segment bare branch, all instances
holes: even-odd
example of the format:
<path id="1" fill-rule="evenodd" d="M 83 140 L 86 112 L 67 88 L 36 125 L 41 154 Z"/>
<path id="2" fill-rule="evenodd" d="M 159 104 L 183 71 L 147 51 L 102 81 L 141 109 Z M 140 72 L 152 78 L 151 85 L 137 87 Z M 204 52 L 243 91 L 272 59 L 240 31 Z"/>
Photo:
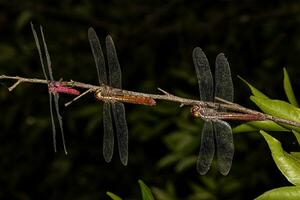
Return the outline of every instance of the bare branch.
<path id="1" fill-rule="evenodd" d="M 22 84 L 22 80 L 19 80 L 10 87 L 8 89 L 10 92 L 16 88 L 21 82 Z"/>
<path id="2" fill-rule="evenodd" d="M 224 109 L 238 113 L 250 114 L 260 116 L 259 118 L 273 121 L 278 123 L 282 123 L 294 126 L 300 127 L 300 122 L 285 119 L 276 117 L 253 110 L 244 107 L 238 104 L 231 102 L 225 100 L 217 97 L 215 98 L 221 103 L 213 102 L 209 102 L 180 97 L 172 94 L 160 88 L 157 89 L 162 92 L 162 95 L 156 94 L 151 94 L 131 91 L 114 88 L 110 88 L 130 95 L 134 95 L 134 96 L 151 98 L 155 100 L 162 100 L 179 103 L 180 107 L 185 106 L 192 106 L 196 105 L 198 106 L 216 109 Z M 71 81 L 61 81 L 60 83 L 65 86 L 85 89 L 87 90 L 69 102 L 65 104 L 66 107 L 83 96 L 90 92 L 94 92 L 100 89 L 104 89 L 109 86 L 98 86 L 70 80 Z M 16 76 L 12 76 L 0 75 L 0 80 L 16 80 L 17 82 L 8 89 L 11 91 L 17 86 L 22 83 L 44 84 L 48 84 L 48 81 L 43 79 L 29 78 L 20 77 Z"/>
<path id="3" fill-rule="evenodd" d="M 156 88 L 164 94 L 168 96 L 173 96 L 171 94 L 164 90 L 160 88 Z"/>

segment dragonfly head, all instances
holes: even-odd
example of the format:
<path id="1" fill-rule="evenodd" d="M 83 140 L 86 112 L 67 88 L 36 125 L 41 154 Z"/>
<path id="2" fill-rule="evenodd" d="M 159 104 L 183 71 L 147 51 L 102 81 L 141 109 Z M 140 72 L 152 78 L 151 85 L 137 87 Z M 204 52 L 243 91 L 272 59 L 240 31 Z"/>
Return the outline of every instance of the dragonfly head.
<path id="1" fill-rule="evenodd" d="M 201 117 L 202 116 L 201 111 L 201 107 L 197 105 L 193 105 L 195 106 L 192 106 L 191 111 L 192 116 L 197 117 Z"/>
<path id="2" fill-rule="evenodd" d="M 95 93 L 95 97 L 100 100 L 104 99 L 103 98 L 102 92 L 103 92 L 102 88 L 98 88 L 100 89 L 97 89 Z"/>

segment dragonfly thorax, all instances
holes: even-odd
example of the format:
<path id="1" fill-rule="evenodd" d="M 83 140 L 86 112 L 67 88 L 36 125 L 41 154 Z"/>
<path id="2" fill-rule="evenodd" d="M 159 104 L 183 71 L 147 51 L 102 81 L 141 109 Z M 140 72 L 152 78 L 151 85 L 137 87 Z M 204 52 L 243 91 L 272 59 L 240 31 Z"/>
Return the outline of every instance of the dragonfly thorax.
<path id="1" fill-rule="evenodd" d="M 214 118 L 216 111 L 214 109 L 208 108 L 202 106 L 194 105 L 191 109 L 191 114 L 195 117 L 202 117 L 200 118 L 210 120 Z"/>
<path id="2" fill-rule="evenodd" d="M 111 88 L 108 86 L 102 86 L 101 88 L 97 89 L 95 93 L 95 97 L 99 100 L 103 101 L 107 100 L 105 101 L 109 100 L 111 101 L 113 100 L 112 96 L 113 96 L 112 88 Z"/>

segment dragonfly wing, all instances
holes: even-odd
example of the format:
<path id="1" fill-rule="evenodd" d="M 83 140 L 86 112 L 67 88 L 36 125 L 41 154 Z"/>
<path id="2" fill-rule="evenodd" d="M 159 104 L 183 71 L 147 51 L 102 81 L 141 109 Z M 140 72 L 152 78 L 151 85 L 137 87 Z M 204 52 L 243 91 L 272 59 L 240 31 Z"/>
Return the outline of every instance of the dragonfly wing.
<path id="1" fill-rule="evenodd" d="M 104 128 L 103 145 L 103 155 L 106 162 L 110 162 L 112 158 L 113 154 L 114 144 L 114 140 L 113 129 L 111 111 L 111 107 L 110 103 L 105 102 L 103 106 L 103 124 Z"/>
<path id="2" fill-rule="evenodd" d="M 213 81 L 212 74 L 210 68 L 209 63 L 206 56 L 202 50 L 201 48 L 197 47 L 193 50 L 193 60 L 197 76 L 200 93 L 200 99 L 203 101 L 212 101 L 213 99 Z"/>
<path id="3" fill-rule="evenodd" d="M 120 64 L 119 63 L 118 58 L 114 44 L 114 43 L 110 35 L 109 34 L 106 38 L 106 43 L 107 57 L 109 69 L 109 76 L 110 86 L 118 88 L 120 88 L 122 87 L 121 74 Z"/>
<path id="4" fill-rule="evenodd" d="M 105 61 L 102 49 L 100 44 L 99 39 L 95 31 L 91 26 L 88 30 L 88 37 L 93 55 L 95 62 L 97 70 L 97 73 L 99 84 L 107 84 L 107 78 L 105 65 Z"/>
<path id="5" fill-rule="evenodd" d="M 48 81 L 47 73 L 46 72 L 43 59 L 41 51 L 41 47 L 40 46 L 38 37 L 36 32 L 32 23 L 31 22 L 31 27 L 33 34 L 36 45 L 38 52 L 40 60 L 42 66 L 43 74 L 46 80 Z"/>
<path id="6" fill-rule="evenodd" d="M 57 93 L 55 94 L 54 95 L 53 93 L 55 106 L 57 117 L 59 124 L 61 132 L 62 141 L 65 154 L 67 154 L 67 150 L 66 148 L 64 134 L 63 125 L 62 116 L 60 114 L 59 106 L 58 102 L 59 98 L 59 94 Z"/>
<path id="7" fill-rule="evenodd" d="M 233 100 L 234 94 L 233 83 L 232 81 L 230 67 L 228 62 L 224 54 L 222 53 L 221 53 L 216 57 L 215 68 L 215 97 L 218 97 L 226 100 L 232 102 Z"/>
<path id="8" fill-rule="evenodd" d="M 46 72 L 43 59 L 38 37 L 36 32 L 32 23 L 31 22 L 31 27 L 33 34 L 35 42 L 38 52 L 42 68 L 43 74 L 46 80 L 48 81 L 47 73 Z M 49 101 L 50 113 L 52 129 L 53 137 L 53 141 L 54 149 L 55 153 L 57 151 L 56 140 L 56 131 L 53 112 L 52 97 L 52 95 L 49 91 Z M 50 66 L 51 66 L 50 56 L 49 55 L 45 41 L 43 33 L 41 26 L 40 28 L 41 32 L 45 50 L 46 54 L 48 67 Z M 51 80 L 53 80 L 51 68 L 50 69 L 48 68 L 49 70 Z"/>
<path id="9" fill-rule="evenodd" d="M 218 165 L 218 169 L 221 174 L 226 175 L 229 173 L 232 163 L 232 161 L 234 153 L 234 148 L 232 132 L 230 125 L 227 122 L 218 120 L 214 123 L 214 127 L 216 138 L 217 157 Z"/>
<path id="10" fill-rule="evenodd" d="M 211 121 L 206 121 L 204 124 L 202 131 L 202 135 L 201 142 L 200 150 L 197 162 L 197 171 L 202 175 L 206 174 L 210 168 L 213 158 L 215 149 L 214 144 L 213 125 Z"/>
<path id="11" fill-rule="evenodd" d="M 50 57 L 46 43 L 43 32 L 43 28 L 44 27 L 40 26 L 40 30 L 42 38 L 44 49 L 46 57 L 46 58 L 48 69 L 49 74 L 51 82 L 52 81 L 54 81 L 52 70 L 51 64 L 51 60 Z"/>
<path id="12" fill-rule="evenodd" d="M 217 152 L 218 168 L 221 174 L 226 175 L 228 174 L 231 167 L 234 153 L 234 148 L 232 132 L 230 125 L 227 122 L 218 120 L 214 125 L 216 140 Z M 215 96 L 226 100 L 232 102 L 234 97 L 234 91 L 230 68 L 229 64 L 224 54 L 220 53 L 216 58 L 215 69 Z"/>
<path id="13" fill-rule="evenodd" d="M 125 115 L 125 111 L 124 104 L 119 102 L 114 102 L 116 103 L 112 103 L 112 107 L 113 115 L 115 122 L 116 131 L 117 135 L 118 145 L 120 159 L 123 164 L 123 165 L 127 165 L 128 159 L 128 130 Z"/>
<path id="14" fill-rule="evenodd" d="M 56 139 L 56 131 L 53 112 L 52 98 L 52 94 L 50 92 L 49 94 L 49 106 L 50 110 L 51 122 L 52 127 L 53 139 L 54 151 L 57 152 Z"/>

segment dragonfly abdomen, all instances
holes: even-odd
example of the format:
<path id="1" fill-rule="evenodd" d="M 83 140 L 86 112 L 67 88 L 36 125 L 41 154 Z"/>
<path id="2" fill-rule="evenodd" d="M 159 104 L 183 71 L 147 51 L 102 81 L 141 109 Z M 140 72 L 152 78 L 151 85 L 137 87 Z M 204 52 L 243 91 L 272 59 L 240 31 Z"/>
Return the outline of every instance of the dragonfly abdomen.
<path id="1" fill-rule="evenodd" d="M 131 95 L 126 94 L 122 93 L 115 93 L 111 90 L 100 90 L 100 89 L 95 92 L 95 94 L 96 98 L 101 101 L 107 101 L 114 102 L 118 101 L 119 102 L 123 102 L 127 103 L 145 105 L 150 106 L 154 106 L 156 105 L 156 101 L 153 98 L 141 96 Z"/>
<path id="2" fill-rule="evenodd" d="M 80 92 L 77 90 L 72 88 L 66 87 L 52 87 L 54 88 L 49 88 L 49 91 L 53 93 L 62 93 L 74 95 L 80 95 Z"/>
<path id="3" fill-rule="evenodd" d="M 150 106 L 154 106 L 156 105 L 156 101 L 154 99 L 147 97 L 139 96 L 125 95 L 121 97 L 120 96 L 120 100 L 127 103 L 137 104 Z"/>
<path id="4" fill-rule="evenodd" d="M 55 83 L 50 83 L 49 86 L 49 91 L 52 93 L 62 93 L 74 95 L 80 95 L 80 92 L 77 90 L 63 85 L 57 82 L 53 82 Z"/>

